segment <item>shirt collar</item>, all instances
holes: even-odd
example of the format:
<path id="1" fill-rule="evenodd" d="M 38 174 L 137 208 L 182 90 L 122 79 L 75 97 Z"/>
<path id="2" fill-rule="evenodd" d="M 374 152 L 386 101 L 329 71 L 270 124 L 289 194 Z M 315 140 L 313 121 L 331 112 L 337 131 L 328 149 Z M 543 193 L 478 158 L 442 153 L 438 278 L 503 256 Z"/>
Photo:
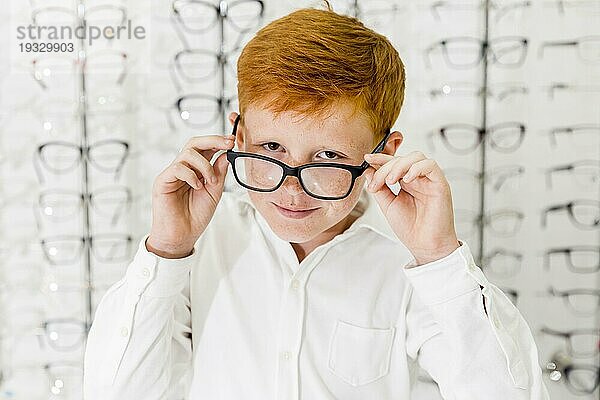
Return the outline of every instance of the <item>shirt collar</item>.
<path id="1" fill-rule="evenodd" d="M 356 206 L 354 212 L 362 213 L 351 225 L 346 232 L 353 231 L 362 227 L 369 229 L 395 243 L 401 243 L 387 221 L 372 194 L 365 189 L 363 189 Z M 248 190 L 245 190 L 239 194 L 239 200 L 244 203 L 246 203 L 256 211 L 253 204 L 250 199 L 248 194 Z"/>

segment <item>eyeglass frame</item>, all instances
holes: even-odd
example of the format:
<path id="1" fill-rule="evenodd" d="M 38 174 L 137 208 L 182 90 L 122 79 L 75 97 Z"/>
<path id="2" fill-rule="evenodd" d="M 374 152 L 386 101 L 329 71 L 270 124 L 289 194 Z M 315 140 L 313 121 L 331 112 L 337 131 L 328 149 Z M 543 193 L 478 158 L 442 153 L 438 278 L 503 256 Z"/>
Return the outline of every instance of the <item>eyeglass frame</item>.
<path id="1" fill-rule="evenodd" d="M 598 258 L 600 261 L 600 249 L 596 246 L 578 245 L 580 246 L 561 247 L 551 248 L 545 251 L 544 255 L 544 268 L 549 271 L 552 264 L 550 260 L 553 255 L 564 255 L 566 262 L 567 268 L 574 273 L 580 273 L 584 274 L 589 273 L 595 273 L 600 271 L 600 263 L 596 264 L 595 268 L 583 268 L 578 265 L 576 266 L 573 262 L 573 253 L 578 252 L 593 252 L 598 254 Z"/>
<path id="2" fill-rule="evenodd" d="M 321 162 L 304 164 L 296 167 L 291 167 L 284 163 L 276 159 L 259 154 L 244 152 L 238 152 L 231 149 L 227 151 L 227 159 L 232 166 L 233 173 L 236 180 L 240 185 L 247 189 L 260 192 L 273 192 L 280 188 L 287 176 L 293 176 L 297 178 L 302 188 L 310 196 L 322 200 L 338 200 L 346 198 L 353 190 L 356 179 L 361 176 L 370 165 L 366 160 L 359 166 L 337 163 L 325 163 Z M 337 168 L 349 171 L 352 175 L 352 181 L 346 194 L 342 196 L 334 197 L 316 195 L 309 192 L 304 184 L 300 175 L 302 170 L 314 167 L 322 167 Z M 271 162 L 279 166 L 283 169 L 283 174 L 279 183 L 272 189 L 258 189 L 244 184 L 239 178 L 235 166 L 235 160 L 239 157 L 246 157 L 258 159 Z M 391 129 L 388 129 L 384 137 L 370 154 L 381 152 L 383 149 L 391 133 Z M 238 114 L 234 123 L 232 135 L 236 136 L 237 128 L 242 114 Z"/>
<path id="3" fill-rule="evenodd" d="M 442 39 L 428 46 L 424 51 L 424 61 L 427 68 L 432 68 L 431 54 L 439 48 L 447 65 L 451 68 L 460 70 L 473 68 L 478 66 L 482 61 L 484 57 L 488 57 L 492 58 L 489 62 L 505 68 L 514 68 L 522 66 L 527 56 L 529 41 L 525 36 L 513 36 L 509 35 L 496 37 L 488 40 L 483 40 L 479 38 L 468 36 L 458 36 Z M 479 47 L 479 52 L 476 60 L 469 63 L 455 64 L 448 54 L 449 50 L 447 44 L 454 42 L 466 42 L 476 42 Z M 512 41 L 520 44 L 520 48 L 521 54 L 518 61 L 513 63 L 502 63 L 498 61 L 497 55 L 493 48 L 494 43 Z"/>
<path id="4" fill-rule="evenodd" d="M 550 328 L 544 325 L 538 332 L 556 337 L 560 337 L 564 339 L 566 343 L 566 347 L 567 351 L 571 356 L 576 357 L 585 358 L 592 357 L 596 355 L 600 352 L 600 348 L 596 346 L 591 349 L 591 351 L 587 351 L 584 353 L 579 351 L 575 351 L 572 341 L 572 337 L 578 335 L 584 335 L 589 334 L 596 335 L 600 338 L 600 328 L 584 328 L 574 329 L 566 331 L 561 331 Z"/>

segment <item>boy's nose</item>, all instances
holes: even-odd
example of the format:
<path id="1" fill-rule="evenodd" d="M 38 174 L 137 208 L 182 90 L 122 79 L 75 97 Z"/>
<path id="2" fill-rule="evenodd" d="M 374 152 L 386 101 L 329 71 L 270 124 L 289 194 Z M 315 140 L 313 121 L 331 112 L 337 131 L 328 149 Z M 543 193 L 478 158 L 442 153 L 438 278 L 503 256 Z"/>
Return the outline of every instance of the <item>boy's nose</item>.
<path id="1" fill-rule="evenodd" d="M 304 191 L 297 177 L 291 176 L 287 176 L 282 184 L 282 188 L 287 191 L 290 195 L 296 195 L 300 194 Z"/>

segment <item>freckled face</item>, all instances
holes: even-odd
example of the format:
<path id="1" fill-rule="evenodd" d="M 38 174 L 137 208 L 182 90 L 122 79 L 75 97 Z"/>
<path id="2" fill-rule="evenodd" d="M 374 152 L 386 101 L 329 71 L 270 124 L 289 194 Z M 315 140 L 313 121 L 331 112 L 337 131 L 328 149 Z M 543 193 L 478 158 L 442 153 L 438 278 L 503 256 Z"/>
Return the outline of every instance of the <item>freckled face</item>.
<path id="1" fill-rule="evenodd" d="M 361 165 L 364 154 L 373 150 L 373 135 L 366 117 L 358 112 L 352 114 L 351 106 L 346 104 L 337 104 L 326 117 L 316 118 L 285 112 L 278 116 L 267 110 L 250 107 L 244 114 L 244 126 L 240 125 L 236 134 L 239 151 L 262 154 L 279 160 L 290 166 L 295 166 L 318 162 L 329 162 L 353 165 Z M 263 192 L 249 191 L 249 196 L 254 205 L 268 223 L 272 230 L 284 241 L 301 243 L 307 242 L 343 221 L 356 205 L 363 187 L 364 175 L 357 178 L 349 196 L 340 200 L 321 200 L 310 196 L 304 191 L 297 178 L 288 176 L 280 187 L 272 192 Z M 312 210 L 304 213 L 287 213 L 277 206 L 287 207 L 291 209 Z"/>

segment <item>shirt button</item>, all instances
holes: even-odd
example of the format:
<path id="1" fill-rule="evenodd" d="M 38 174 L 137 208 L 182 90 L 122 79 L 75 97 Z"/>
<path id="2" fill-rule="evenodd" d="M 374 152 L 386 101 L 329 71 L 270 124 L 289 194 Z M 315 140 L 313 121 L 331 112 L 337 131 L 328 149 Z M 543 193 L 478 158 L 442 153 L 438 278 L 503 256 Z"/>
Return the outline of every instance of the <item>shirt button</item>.
<path id="1" fill-rule="evenodd" d="M 285 360 L 289 360 L 291 357 L 291 356 L 290 352 L 286 351 L 284 352 L 283 353 L 283 357 Z"/>
<path id="2" fill-rule="evenodd" d="M 120 335 L 124 337 L 128 336 L 129 332 L 127 328 L 126 327 L 122 327 L 120 333 L 122 334 Z"/>
<path id="3" fill-rule="evenodd" d="M 150 275 L 150 272 L 148 268 L 144 268 L 142 271 L 142 276 L 147 277 Z"/>
<path id="4" fill-rule="evenodd" d="M 291 287 L 293 290 L 297 290 L 299 287 L 299 281 L 297 279 L 293 279 L 291 282 Z"/>

